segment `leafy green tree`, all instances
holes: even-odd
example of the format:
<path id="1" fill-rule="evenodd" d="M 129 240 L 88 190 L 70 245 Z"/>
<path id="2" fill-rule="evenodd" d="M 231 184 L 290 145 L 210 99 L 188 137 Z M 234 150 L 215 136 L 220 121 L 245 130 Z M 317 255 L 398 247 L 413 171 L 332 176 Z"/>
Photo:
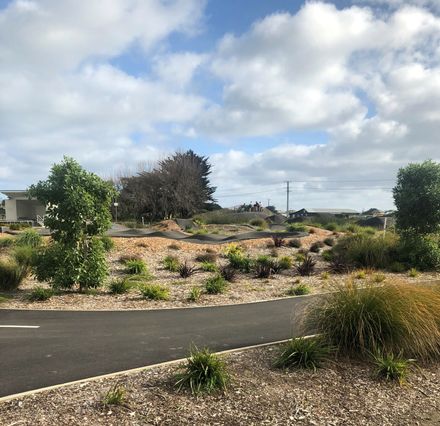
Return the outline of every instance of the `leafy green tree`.
<path id="1" fill-rule="evenodd" d="M 440 164 L 430 160 L 417 164 L 411 164 L 399 170 L 397 178 L 397 183 L 393 191 L 395 204 L 397 208 L 396 219 L 396 227 L 403 233 L 414 233 L 423 235 L 431 233 L 437 233 L 440 229 Z"/>
<path id="2" fill-rule="evenodd" d="M 108 272 L 103 243 L 99 237 L 110 227 L 111 223 L 110 205 L 112 200 L 116 195 L 113 186 L 96 175 L 85 170 L 72 158 L 65 157 L 62 163 L 53 166 L 48 179 L 30 187 L 29 194 L 47 206 L 47 213 L 45 219 L 45 225 L 51 229 L 53 242 L 41 251 L 35 267 L 35 272 L 38 279 L 51 282 L 54 287 L 61 288 L 70 288 L 77 284 L 83 289 L 100 285 Z"/>

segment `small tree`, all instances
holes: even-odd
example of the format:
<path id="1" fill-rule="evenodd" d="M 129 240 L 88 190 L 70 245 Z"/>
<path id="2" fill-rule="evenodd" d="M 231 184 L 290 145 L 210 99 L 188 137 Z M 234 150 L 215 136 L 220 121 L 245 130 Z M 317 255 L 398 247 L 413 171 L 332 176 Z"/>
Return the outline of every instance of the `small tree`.
<path id="1" fill-rule="evenodd" d="M 116 194 L 114 188 L 95 174 L 87 172 L 73 159 L 65 157 L 62 163 L 53 166 L 48 179 L 30 187 L 28 193 L 47 206 L 47 213 L 45 219 L 45 225 L 51 229 L 53 242 L 41 252 L 35 268 L 37 279 L 50 281 L 54 287 L 69 288 L 78 283 L 81 289 L 99 286 L 108 273 L 103 244 L 98 237 L 102 235 L 111 225 L 110 203 Z"/>
<path id="2" fill-rule="evenodd" d="M 440 229 L 440 164 L 430 160 L 419 164 L 411 164 L 399 170 L 397 178 L 397 184 L 393 190 L 395 204 L 397 208 L 396 221 L 396 225 L 399 230 L 404 233 L 411 233 L 422 234 L 437 233 Z"/>

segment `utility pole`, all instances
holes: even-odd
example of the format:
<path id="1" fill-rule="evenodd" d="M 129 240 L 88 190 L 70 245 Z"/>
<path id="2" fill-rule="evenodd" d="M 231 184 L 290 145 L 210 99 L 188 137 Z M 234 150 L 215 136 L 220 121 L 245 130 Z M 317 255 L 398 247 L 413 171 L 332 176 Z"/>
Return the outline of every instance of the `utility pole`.
<path id="1" fill-rule="evenodd" d="M 268 199 L 267 202 L 267 206 L 270 206 L 270 199 Z"/>
<path id="2" fill-rule="evenodd" d="M 290 182 L 292 181 L 286 181 L 287 186 L 286 189 L 286 195 L 287 201 L 286 212 L 288 218 L 289 216 L 289 211 L 290 213 L 289 205 L 290 187 Z"/>

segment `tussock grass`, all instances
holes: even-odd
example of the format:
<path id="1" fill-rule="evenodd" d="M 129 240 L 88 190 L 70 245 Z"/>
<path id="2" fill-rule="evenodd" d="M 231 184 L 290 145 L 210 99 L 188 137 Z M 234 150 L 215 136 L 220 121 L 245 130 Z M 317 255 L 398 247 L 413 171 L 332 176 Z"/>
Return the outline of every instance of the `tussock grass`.
<path id="1" fill-rule="evenodd" d="M 168 288 L 157 284 L 146 284 L 144 285 L 139 287 L 139 289 L 142 295 L 145 299 L 155 300 L 159 301 L 160 300 L 169 300 L 170 295 L 169 292 Z"/>
<path id="2" fill-rule="evenodd" d="M 0 260 L 0 290 L 9 291 L 17 289 L 25 277 L 27 273 L 27 268 L 20 265 L 15 261 L 10 259 L 6 260 Z"/>
<path id="3" fill-rule="evenodd" d="M 353 355 L 376 353 L 381 350 L 387 353 L 397 353 L 401 351 L 404 356 L 411 357 L 421 360 L 428 360 L 440 357 L 440 292 L 433 287 L 423 286 L 415 286 L 404 283 L 386 283 L 379 285 L 372 283 L 367 283 L 364 287 L 360 288 L 351 281 L 337 287 L 336 291 L 328 295 L 314 306 L 307 315 L 306 324 L 317 332 L 322 334 L 344 354 Z"/>
<path id="4" fill-rule="evenodd" d="M 146 273 L 149 271 L 148 270 L 147 266 L 143 260 L 139 259 L 130 259 L 132 260 L 127 260 L 125 263 L 125 271 L 129 274 L 133 274 L 137 275 Z"/>
<path id="5" fill-rule="evenodd" d="M 373 362 L 375 366 L 375 376 L 386 381 L 390 381 L 397 382 L 402 386 L 407 380 L 412 361 L 404 358 L 400 355 L 395 356 L 394 354 L 384 354 L 379 352 L 373 356 Z"/>
<path id="6" fill-rule="evenodd" d="M 328 358 L 333 349 L 322 339 L 318 337 L 310 338 L 305 338 L 301 337 L 292 339 L 284 345 L 282 347 L 274 364 L 275 368 L 304 369 L 310 369 L 316 371 Z"/>
<path id="7" fill-rule="evenodd" d="M 176 375 L 176 379 L 175 386 L 180 390 L 186 387 L 195 395 L 203 393 L 211 393 L 218 390 L 225 391 L 230 380 L 229 374 L 225 363 L 218 355 L 214 354 L 207 348 L 199 350 L 194 346 L 191 350 L 190 355 L 185 364 L 181 368 L 182 371 Z"/>

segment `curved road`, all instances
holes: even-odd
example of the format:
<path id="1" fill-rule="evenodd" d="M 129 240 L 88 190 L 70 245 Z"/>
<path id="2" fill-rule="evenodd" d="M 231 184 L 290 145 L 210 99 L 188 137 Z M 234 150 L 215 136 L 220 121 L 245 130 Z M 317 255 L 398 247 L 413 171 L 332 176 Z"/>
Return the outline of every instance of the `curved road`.
<path id="1" fill-rule="evenodd" d="M 65 311 L 40 311 L 0 310 L 0 397 L 43 387 L 176 359 L 186 356 L 191 342 L 200 347 L 207 346 L 216 351 L 231 349 L 290 338 L 300 333 L 298 318 L 314 297 L 310 296 L 275 301 L 229 306 L 183 309 L 136 311 L 95 311 L 91 312 Z M 19 328 L 10 326 L 31 326 L 40 328 Z"/>

